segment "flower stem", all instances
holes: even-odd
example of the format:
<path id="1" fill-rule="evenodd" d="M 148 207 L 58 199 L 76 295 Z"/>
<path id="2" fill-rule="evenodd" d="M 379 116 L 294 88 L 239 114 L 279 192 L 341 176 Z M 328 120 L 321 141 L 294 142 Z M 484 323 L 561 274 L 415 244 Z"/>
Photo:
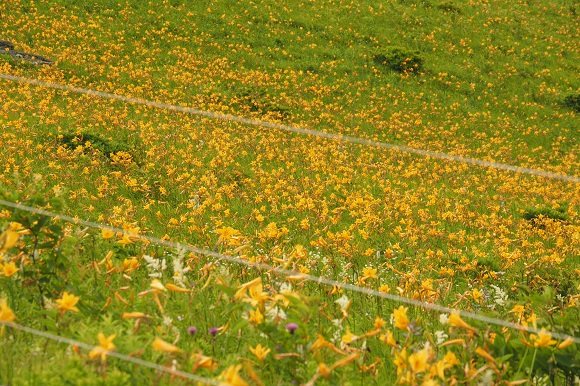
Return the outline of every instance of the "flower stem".
<path id="1" fill-rule="evenodd" d="M 535 362 L 536 356 L 538 350 L 537 346 L 534 351 L 534 352 L 531 365 L 530 370 L 530 377 L 531 377 L 533 370 Z"/>
<path id="2" fill-rule="evenodd" d="M 520 362 L 520 364 L 518 368 L 517 373 L 519 373 L 527 356 L 528 352 L 528 348 L 527 346 L 523 357 Z"/>

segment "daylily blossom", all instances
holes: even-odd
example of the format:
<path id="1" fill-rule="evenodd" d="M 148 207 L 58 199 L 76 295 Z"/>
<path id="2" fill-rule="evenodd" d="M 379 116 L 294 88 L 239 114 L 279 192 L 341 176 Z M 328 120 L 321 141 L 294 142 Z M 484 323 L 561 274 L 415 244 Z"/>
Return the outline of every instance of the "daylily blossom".
<path id="1" fill-rule="evenodd" d="M 549 346 L 554 345 L 558 342 L 557 341 L 552 339 L 552 335 L 549 331 L 548 333 L 543 327 L 537 334 L 531 334 L 530 336 L 530 340 L 532 343 L 534 347 L 539 347 L 544 348 Z"/>
<path id="2" fill-rule="evenodd" d="M 476 329 L 468 324 L 462 319 L 458 313 L 454 312 L 450 314 L 449 319 L 449 323 L 451 326 L 458 327 L 469 330 L 473 332 L 477 331 Z"/>
<path id="3" fill-rule="evenodd" d="M 403 330 L 408 330 L 410 321 L 407 316 L 407 312 L 408 308 L 403 306 L 398 307 L 400 308 L 394 310 L 392 315 L 394 319 L 394 323 L 395 327 L 396 327 Z"/>
<path id="4" fill-rule="evenodd" d="M 56 302 L 58 304 L 57 309 L 60 310 L 62 315 L 67 311 L 79 312 L 79 309 L 75 306 L 81 298 L 76 296 L 65 291 L 60 299 L 57 299 Z"/>
<path id="5" fill-rule="evenodd" d="M 9 277 L 13 275 L 20 270 L 17 268 L 15 263 L 13 262 L 8 262 L 3 264 L 0 263 L 0 267 L 5 277 Z"/>
<path id="6" fill-rule="evenodd" d="M 92 359 L 99 357 L 101 358 L 101 361 L 105 361 L 107 354 L 115 349 L 115 345 L 111 342 L 115 339 L 116 335 L 117 334 L 113 334 L 107 337 L 102 333 L 98 334 L 99 345 L 92 350 L 89 354 L 89 358 Z"/>
<path id="7" fill-rule="evenodd" d="M 158 337 L 156 337 L 152 344 L 152 346 L 155 350 L 164 352 L 169 353 L 178 353 L 182 352 L 182 350 L 176 346 L 170 343 L 169 343 Z"/>
<path id="8" fill-rule="evenodd" d="M 226 370 L 220 374 L 219 379 L 226 384 L 232 386 L 248 386 L 248 383 L 246 382 L 240 377 L 239 372 L 243 365 L 230 365 Z"/>
<path id="9" fill-rule="evenodd" d="M 6 299 L 1 298 L 0 301 L 0 321 L 9 323 L 15 321 L 16 317 L 14 313 L 10 308 L 7 303 Z"/>
<path id="10" fill-rule="evenodd" d="M 250 347 L 250 350 L 255 357 L 261 362 L 263 361 L 271 350 L 272 349 L 262 347 L 260 343 L 254 348 Z"/>

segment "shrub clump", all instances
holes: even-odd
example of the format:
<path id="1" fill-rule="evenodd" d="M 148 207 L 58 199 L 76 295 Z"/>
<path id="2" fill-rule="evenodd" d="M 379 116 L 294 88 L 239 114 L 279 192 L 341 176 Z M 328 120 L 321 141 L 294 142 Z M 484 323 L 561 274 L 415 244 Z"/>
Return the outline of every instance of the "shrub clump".
<path id="1" fill-rule="evenodd" d="M 390 69 L 401 73 L 418 72 L 423 68 L 423 59 L 419 52 L 400 47 L 388 47 L 382 52 L 374 55 L 373 59 L 376 64 L 382 65 Z"/>
<path id="2" fill-rule="evenodd" d="M 441 10 L 445 12 L 456 13 L 458 14 L 461 13 L 461 9 L 457 6 L 451 1 L 446 1 L 437 5 L 436 7 Z"/>
<path id="3" fill-rule="evenodd" d="M 580 113 L 580 93 L 576 93 L 574 94 L 570 94 L 565 96 L 562 102 L 564 106 L 573 110 Z"/>
<path id="4" fill-rule="evenodd" d="M 236 95 L 238 102 L 239 100 L 240 105 L 252 112 L 259 113 L 260 115 L 273 114 L 280 119 L 287 119 L 290 115 L 290 108 L 271 101 L 271 98 L 264 89 L 251 86 L 244 86 Z"/>
<path id="5" fill-rule="evenodd" d="M 532 221 L 539 219 L 540 217 L 545 218 L 551 218 L 549 219 L 564 221 L 568 219 L 565 207 L 560 207 L 556 210 L 548 207 L 542 207 L 544 208 L 533 209 L 529 209 L 524 212 L 523 217 L 525 220 Z"/>
<path id="6" fill-rule="evenodd" d="M 122 143 L 109 141 L 96 135 L 88 133 L 82 133 L 78 134 L 63 134 L 59 139 L 62 144 L 68 148 L 73 149 L 80 145 L 86 146 L 89 142 L 92 148 L 98 150 L 111 161 L 114 161 L 118 154 L 131 154 L 129 147 Z"/>

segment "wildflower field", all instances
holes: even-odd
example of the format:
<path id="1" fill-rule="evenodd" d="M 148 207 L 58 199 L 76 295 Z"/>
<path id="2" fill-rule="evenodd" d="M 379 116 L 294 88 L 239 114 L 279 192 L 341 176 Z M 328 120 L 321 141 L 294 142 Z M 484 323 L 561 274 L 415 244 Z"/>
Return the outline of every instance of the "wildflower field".
<path id="1" fill-rule="evenodd" d="M 548 172 L 552 178 L 287 131 L 0 78 L 0 200 L 59 214 L 57 218 L 0 203 L 0 385 L 66 384 L 402 385 L 570 385 L 580 383 L 580 64 L 580 3 L 575 0 L 410 0 L 368 1 L 330 0 L 285 2 L 240 0 L 142 1 L 5 0 L 0 3 L 0 39 L 12 42 L 16 49 L 55 60 L 52 65 L 40 65 L 0 52 L 0 73 L 156 102 Z"/>

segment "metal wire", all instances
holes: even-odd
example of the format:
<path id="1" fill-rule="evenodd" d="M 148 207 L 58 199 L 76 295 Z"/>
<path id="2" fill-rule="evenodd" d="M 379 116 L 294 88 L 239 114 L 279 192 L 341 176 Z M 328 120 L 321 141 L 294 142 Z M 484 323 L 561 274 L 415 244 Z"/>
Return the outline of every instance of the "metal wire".
<path id="1" fill-rule="evenodd" d="M 211 385 L 218 385 L 225 386 L 223 383 L 210 379 L 160 365 L 113 351 L 107 351 L 106 355 L 112 357 L 116 358 L 142 366 L 151 368 L 158 371 Z M 0 325 L 17 330 L 23 331 L 28 333 L 42 337 L 88 350 L 92 350 L 98 347 L 82 342 L 43 331 L 18 324 L 9 322 L 0 321 Z"/>
<path id="2" fill-rule="evenodd" d="M 435 151 L 418 149 L 405 146 L 342 135 L 324 132 L 270 122 L 262 121 L 202 110 L 152 101 L 144 99 L 123 96 L 115 94 L 38 80 L 0 73 L 0 79 L 2 79 L 56 89 L 121 101 L 129 103 L 137 104 L 217 119 L 231 121 L 254 126 L 314 136 L 340 141 L 404 152 L 412 154 L 491 168 L 570 182 L 580 183 L 580 177 L 573 176 L 535 169 L 488 161 L 467 157 L 463 157 Z"/>
<path id="3" fill-rule="evenodd" d="M 298 272 L 257 262 L 253 262 L 232 256 L 154 237 L 132 233 L 119 228 L 71 217 L 24 205 L 3 200 L 0 200 L 0 205 L 22 210 L 81 225 L 92 228 L 110 231 L 136 237 L 160 245 L 172 248 L 185 250 L 217 259 L 262 270 L 274 272 L 280 275 L 298 277 L 303 280 L 330 286 L 335 286 L 345 290 L 386 299 L 391 301 L 410 305 L 442 313 L 457 313 L 463 317 L 493 325 L 538 334 L 539 329 L 479 314 L 413 299 L 341 282 L 336 280 Z M 573 339 L 575 343 L 580 343 L 580 338 L 566 334 L 551 332 L 553 337 L 559 339 Z"/>

